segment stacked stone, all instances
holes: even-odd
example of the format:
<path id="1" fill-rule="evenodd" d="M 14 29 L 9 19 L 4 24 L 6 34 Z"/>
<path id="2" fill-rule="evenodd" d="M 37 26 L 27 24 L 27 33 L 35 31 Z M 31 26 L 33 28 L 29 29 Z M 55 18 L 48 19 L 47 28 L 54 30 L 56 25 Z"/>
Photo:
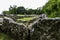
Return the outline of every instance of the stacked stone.
<path id="1" fill-rule="evenodd" d="M 54 18 L 50 19 L 42 19 L 41 21 L 41 19 L 32 25 L 32 29 L 34 29 L 33 33 L 31 33 L 30 39 L 33 40 L 60 40 L 60 19 L 57 19 Z"/>
<path id="2" fill-rule="evenodd" d="M 20 23 L 13 22 L 9 22 L 13 20 L 11 20 L 9 21 L 8 19 L 4 18 L 3 21 L 4 19 L 3 24 L 3 25 L 0 30 L 2 30 L 3 33 L 7 33 L 8 34 L 16 40 L 26 40 L 27 38 L 27 30 L 25 25 Z"/>
<path id="3" fill-rule="evenodd" d="M 16 40 L 60 40 L 60 19 L 50 18 L 52 19 L 48 18 L 47 19 L 45 18 L 40 19 L 42 18 L 40 18 L 35 21 L 29 25 L 26 26 L 22 23 L 18 23 L 9 18 L 3 18 L 3 24 L 0 28 L 1 31 L 8 34 Z"/>

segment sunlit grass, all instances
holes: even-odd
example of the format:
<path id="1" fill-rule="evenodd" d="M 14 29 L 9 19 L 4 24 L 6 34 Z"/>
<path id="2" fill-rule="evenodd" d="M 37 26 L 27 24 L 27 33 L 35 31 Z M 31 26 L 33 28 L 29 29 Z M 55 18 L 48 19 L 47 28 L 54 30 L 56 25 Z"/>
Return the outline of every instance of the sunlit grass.
<path id="1" fill-rule="evenodd" d="M 24 16 L 26 15 L 20 14 L 16 15 L 19 16 Z"/>
<path id="2" fill-rule="evenodd" d="M 26 18 L 16 19 L 19 21 L 20 20 L 24 20 L 28 21 L 33 19 L 33 17 L 30 17 Z"/>

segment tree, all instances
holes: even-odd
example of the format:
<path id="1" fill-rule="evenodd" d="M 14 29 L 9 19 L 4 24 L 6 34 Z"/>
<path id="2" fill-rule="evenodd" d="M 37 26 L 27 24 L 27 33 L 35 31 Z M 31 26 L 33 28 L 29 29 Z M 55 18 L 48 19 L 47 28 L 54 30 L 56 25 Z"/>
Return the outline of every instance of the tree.
<path id="1" fill-rule="evenodd" d="M 43 7 L 42 11 L 48 15 L 48 17 L 60 17 L 60 0 L 49 0 L 47 4 Z"/>
<path id="2" fill-rule="evenodd" d="M 17 14 L 17 8 L 16 7 L 18 6 L 14 5 L 13 8 L 11 5 L 9 9 L 10 14 Z"/>
<path id="3" fill-rule="evenodd" d="M 27 12 L 27 14 L 33 14 L 33 9 L 28 9 Z"/>
<path id="4" fill-rule="evenodd" d="M 26 9 L 23 7 L 18 7 L 17 10 L 18 15 L 19 14 L 23 14 L 26 13 Z"/>
<path id="5" fill-rule="evenodd" d="M 9 14 L 9 11 L 3 11 L 3 14 Z"/>

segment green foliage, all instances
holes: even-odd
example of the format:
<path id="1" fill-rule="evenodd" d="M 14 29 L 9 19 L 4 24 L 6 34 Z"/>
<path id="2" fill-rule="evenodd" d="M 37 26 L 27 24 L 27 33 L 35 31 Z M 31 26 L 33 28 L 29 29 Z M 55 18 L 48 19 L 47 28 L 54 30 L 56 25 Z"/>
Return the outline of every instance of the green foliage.
<path id="1" fill-rule="evenodd" d="M 9 14 L 9 11 L 3 11 L 3 14 Z"/>
<path id="2" fill-rule="evenodd" d="M 41 9 L 26 9 L 22 6 L 18 7 L 15 5 L 14 6 L 10 6 L 9 10 L 7 11 L 3 11 L 3 14 L 40 14 L 41 13 Z"/>
<path id="3" fill-rule="evenodd" d="M 9 14 L 17 14 L 16 9 L 17 11 L 16 5 L 12 6 L 14 7 L 10 6 L 9 10 Z"/>
<path id="4" fill-rule="evenodd" d="M 17 10 L 18 15 L 19 13 L 22 14 L 26 13 L 26 9 L 23 7 L 18 7 Z"/>
<path id="5" fill-rule="evenodd" d="M 50 17 L 60 17 L 60 0 L 49 0 L 47 4 L 43 7 L 42 11 L 45 13 Z"/>
<path id="6" fill-rule="evenodd" d="M 16 5 L 12 6 L 14 7 L 10 6 L 9 11 L 3 11 L 3 14 L 17 14 L 16 9 L 17 11 Z"/>

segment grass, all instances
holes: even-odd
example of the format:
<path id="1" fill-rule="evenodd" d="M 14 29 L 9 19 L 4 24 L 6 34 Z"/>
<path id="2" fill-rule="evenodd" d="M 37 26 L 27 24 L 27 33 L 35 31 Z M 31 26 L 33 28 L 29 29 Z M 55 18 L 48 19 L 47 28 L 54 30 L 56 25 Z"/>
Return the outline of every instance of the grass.
<path id="1" fill-rule="evenodd" d="M 9 36 L 9 35 L 2 33 L 0 33 L 0 40 L 15 40 Z"/>
<path id="2" fill-rule="evenodd" d="M 33 19 L 33 17 L 29 17 L 25 18 L 17 19 L 18 21 L 21 20 L 29 21 Z"/>
<path id="3" fill-rule="evenodd" d="M 26 15 L 20 14 L 16 15 L 19 16 L 24 16 Z"/>

